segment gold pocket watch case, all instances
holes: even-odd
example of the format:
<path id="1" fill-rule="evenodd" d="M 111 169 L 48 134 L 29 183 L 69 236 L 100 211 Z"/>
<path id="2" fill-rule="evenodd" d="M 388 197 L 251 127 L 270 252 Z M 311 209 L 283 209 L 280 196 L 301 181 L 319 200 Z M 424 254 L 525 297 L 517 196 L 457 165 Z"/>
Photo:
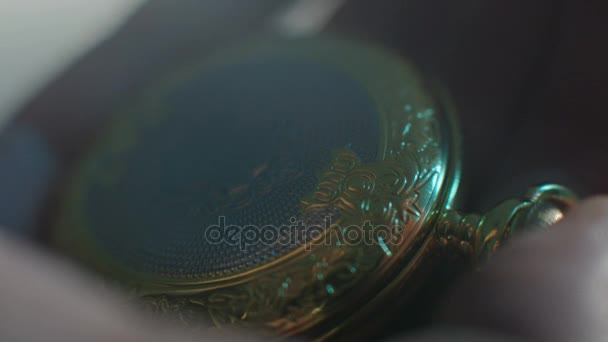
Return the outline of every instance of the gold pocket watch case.
<path id="1" fill-rule="evenodd" d="M 476 268 L 512 235 L 529 228 L 545 227 L 560 219 L 575 197 L 566 189 L 556 185 L 541 185 L 519 198 L 505 201 L 485 215 L 465 215 L 452 209 L 457 205 L 461 161 L 458 126 L 446 97 L 405 59 L 375 46 L 333 38 L 315 38 L 302 40 L 260 40 L 230 48 L 173 72 L 125 104 L 76 168 L 63 192 L 52 235 L 53 243 L 104 274 L 129 287 L 155 311 L 176 314 L 189 325 L 210 322 L 221 327 L 241 327 L 283 336 L 304 334 L 322 339 L 360 330 L 369 316 L 387 309 L 399 297 L 412 297 L 431 280 L 432 269 L 453 258 L 465 260 L 469 268 Z"/>

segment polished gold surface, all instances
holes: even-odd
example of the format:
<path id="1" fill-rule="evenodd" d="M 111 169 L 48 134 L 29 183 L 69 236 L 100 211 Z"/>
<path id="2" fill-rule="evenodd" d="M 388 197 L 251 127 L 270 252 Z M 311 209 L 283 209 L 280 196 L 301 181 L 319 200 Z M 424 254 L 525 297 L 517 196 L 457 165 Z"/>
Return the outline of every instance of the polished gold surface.
<path id="1" fill-rule="evenodd" d="M 365 88 L 377 109 L 380 134 L 376 160 L 365 161 L 347 146 L 331 149 L 331 161 L 318 175 L 314 191 L 300 199 L 301 215 L 308 216 L 334 211 L 339 213 L 333 224 L 314 239 L 285 254 L 240 271 L 202 274 L 192 277 L 174 277 L 145 273 L 126 267 L 97 244 L 86 230 L 88 223 L 78 206 L 86 192 L 83 184 L 89 181 L 84 175 L 70 188 L 56 238 L 56 243 L 135 291 L 153 311 L 176 318 L 189 325 L 198 325 L 209 320 L 219 327 L 243 327 L 280 335 L 306 334 L 320 338 L 329 338 L 360 321 L 361 315 L 380 310 L 386 298 L 402 296 L 408 284 L 424 284 L 431 259 L 466 256 L 471 262 L 470 267 L 478 267 L 508 238 L 529 226 L 546 226 L 557 221 L 575 199 L 566 189 L 556 186 L 540 186 L 520 199 L 508 200 L 484 216 L 463 214 L 452 210 L 460 178 L 459 131 L 449 104 L 439 91 L 412 66 L 397 55 L 374 46 L 334 38 L 293 41 L 262 41 L 225 51 L 188 71 L 206 69 L 263 56 L 285 59 L 295 58 L 318 62 L 340 70 Z M 126 118 L 114 133 L 117 151 L 123 151 L 135 142 L 137 119 Z M 348 234 L 352 231 L 371 238 L 352 241 Z"/>

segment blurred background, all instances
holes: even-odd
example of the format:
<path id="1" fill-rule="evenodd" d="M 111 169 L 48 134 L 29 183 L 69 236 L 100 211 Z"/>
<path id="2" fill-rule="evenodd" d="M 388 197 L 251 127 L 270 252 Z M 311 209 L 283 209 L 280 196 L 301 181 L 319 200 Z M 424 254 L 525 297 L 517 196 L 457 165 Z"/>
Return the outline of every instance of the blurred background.
<path id="1" fill-rule="evenodd" d="M 12 113 L 39 90 L 78 58 L 102 40 L 107 38 L 119 28 L 123 23 L 144 1 L 140 0 L 111 0 L 93 3 L 77 0 L 36 1 L 28 0 L 5 0 L 0 3 L 0 15 L 2 23 L 0 27 L 0 72 L 3 76 L 0 80 L 0 124 L 4 124 Z"/>
<path id="2" fill-rule="evenodd" d="M 261 34 L 275 34 L 290 37 L 330 33 L 375 43 L 410 59 L 431 78 L 437 80 L 449 95 L 462 123 L 464 157 L 462 209 L 483 211 L 505 197 L 520 194 L 531 185 L 541 182 L 559 182 L 584 195 L 608 192 L 608 148 L 606 103 L 608 96 L 608 23 L 608 3 L 600 0 L 504 0 L 291 0 L 108 0 L 97 2 L 78 0 L 4 0 L 0 2 L 0 189 L 0 226 L 19 235 L 44 242 L 46 223 L 53 210 L 55 192 L 60 189 L 72 165 L 77 161 L 113 109 L 164 72 L 225 46 Z"/>
<path id="3" fill-rule="evenodd" d="M 0 184 L 5 193 L 0 200 L 0 225 L 21 235 L 31 236 L 35 230 L 33 226 L 35 212 L 41 207 L 44 196 L 48 194 L 54 162 L 45 143 L 35 132 L 10 129 L 5 127 L 21 108 L 56 77 L 101 41 L 110 37 L 143 2 L 138 0 L 113 0 L 95 3 L 76 0 L 38 1 L 25 1 L 7 0 L 0 3 L 0 74 L 4 75 L 0 79 L 0 130 L 4 132 L 0 149 L 0 163 L 2 167 Z"/>

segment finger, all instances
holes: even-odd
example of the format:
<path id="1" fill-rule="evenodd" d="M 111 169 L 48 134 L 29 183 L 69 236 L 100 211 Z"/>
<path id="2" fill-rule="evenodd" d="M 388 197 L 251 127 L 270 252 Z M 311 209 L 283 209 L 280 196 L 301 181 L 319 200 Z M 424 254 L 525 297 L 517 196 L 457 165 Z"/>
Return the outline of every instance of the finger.
<path id="1" fill-rule="evenodd" d="M 0 300 L 0 341 L 55 341 L 59 342 L 94 341 L 211 341 L 224 341 L 237 339 L 236 336 L 226 335 L 219 336 L 203 331 L 195 335 L 190 335 L 177 328 L 154 319 L 132 307 L 126 297 L 104 286 L 104 282 L 99 279 L 84 276 L 75 269 L 48 255 L 43 255 L 29 246 L 9 240 L 6 236 L 0 235 Z M 238 340 L 246 339 L 253 340 L 253 337 L 238 336 Z"/>
<path id="2" fill-rule="evenodd" d="M 485 269 L 466 280 L 449 295 L 440 319 L 441 323 L 491 330 L 510 336 L 523 337 L 541 341 L 599 341 L 608 333 L 605 324 L 608 320 L 608 250 L 606 243 L 608 238 L 608 198 L 603 197 L 585 201 L 572 211 L 567 218 L 553 227 L 549 233 L 525 237 L 508 245 L 491 260 Z"/>

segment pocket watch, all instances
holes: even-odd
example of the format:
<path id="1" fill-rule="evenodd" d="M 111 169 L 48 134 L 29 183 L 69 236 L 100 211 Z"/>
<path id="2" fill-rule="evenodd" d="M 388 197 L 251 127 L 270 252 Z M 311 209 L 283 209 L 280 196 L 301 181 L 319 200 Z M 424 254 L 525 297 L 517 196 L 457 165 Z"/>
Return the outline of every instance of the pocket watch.
<path id="1" fill-rule="evenodd" d="M 75 168 L 63 190 L 52 233 L 53 244 L 137 293 L 151 310 L 164 314 L 174 314 L 190 326 L 210 323 L 221 328 L 242 328 L 281 336 L 306 335 L 321 339 L 360 333 L 374 317 L 386 312 L 401 297 L 405 304 L 433 280 L 433 270 L 454 260 L 472 270 L 482 266 L 497 248 L 513 236 L 530 229 L 542 229 L 558 221 L 575 201 L 575 196 L 563 186 L 547 184 L 535 187 L 520 197 L 507 200 L 484 215 L 462 213 L 457 210 L 460 178 L 460 139 L 457 118 L 445 92 L 401 56 L 372 44 L 332 37 L 298 39 L 264 38 L 226 48 L 168 73 L 159 82 L 126 101 Z"/>

